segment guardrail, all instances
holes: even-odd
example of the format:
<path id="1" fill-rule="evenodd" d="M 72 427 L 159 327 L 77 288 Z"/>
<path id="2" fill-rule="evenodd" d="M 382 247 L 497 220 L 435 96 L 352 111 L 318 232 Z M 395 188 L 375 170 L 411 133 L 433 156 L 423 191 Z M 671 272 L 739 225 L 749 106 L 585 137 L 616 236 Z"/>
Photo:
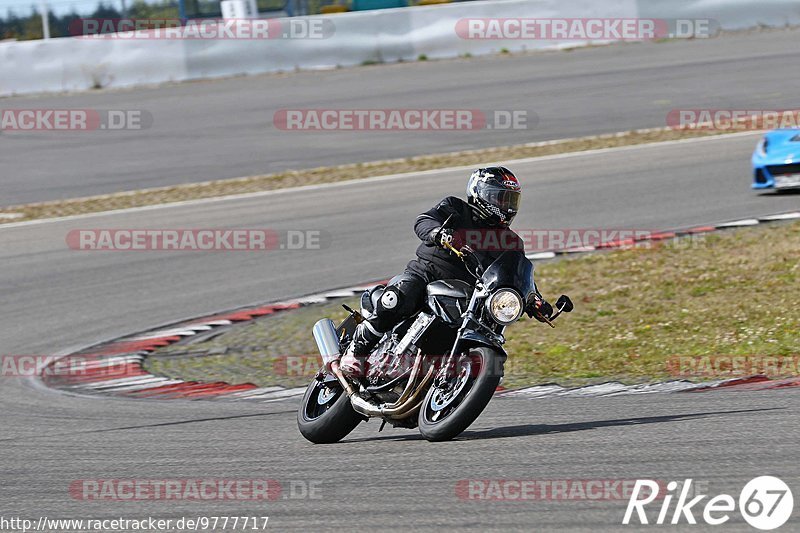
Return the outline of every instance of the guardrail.
<path id="1" fill-rule="evenodd" d="M 131 38 L 121 34 L 99 38 L 70 37 L 47 40 L 0 43 L 0 96 L 29 93 L 75 91 L 104 87 L 126 87 L 190 80 L 305 69 L 327 69 L 368 63 L 406 61 L 497 53 L 503 50 L 513 51 L 577 46 L 612 41 L 616 39 L 469 39 L 458 33 L 468 19 L 492 18 L 583 19 L 619 18 L 712 19 L 723 29 L 739 29 L 761 25 L 778 26 L 800 23 L 800 4 L 794 0 L 753 0 L 734 2 L 702 0 L 585 0 L 503 0 L 481 1 L 271 20 L 269 27 L 273 33 L 270 38 L 190 37 Z M 309 37 L 312 27 L 319 33 Z"/>

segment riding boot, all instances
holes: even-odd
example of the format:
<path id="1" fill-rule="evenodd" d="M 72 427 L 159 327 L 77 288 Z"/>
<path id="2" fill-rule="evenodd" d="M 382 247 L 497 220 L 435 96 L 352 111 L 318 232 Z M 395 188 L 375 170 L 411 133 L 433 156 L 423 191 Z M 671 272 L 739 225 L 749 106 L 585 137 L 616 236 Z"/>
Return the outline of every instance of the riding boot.
<path id="1" fill-rule="evenodd" d="M 340 362 L 340 367 L 343 373 L 355 377 L 359 377 L 364 376 L 366 364 L 366 360 L 372 349 L 382 337 L 383 333 L 378 332 L 369 322 L 365 321 L 358 324 L 353 335 L 353 339 L 344 354 Z"/>

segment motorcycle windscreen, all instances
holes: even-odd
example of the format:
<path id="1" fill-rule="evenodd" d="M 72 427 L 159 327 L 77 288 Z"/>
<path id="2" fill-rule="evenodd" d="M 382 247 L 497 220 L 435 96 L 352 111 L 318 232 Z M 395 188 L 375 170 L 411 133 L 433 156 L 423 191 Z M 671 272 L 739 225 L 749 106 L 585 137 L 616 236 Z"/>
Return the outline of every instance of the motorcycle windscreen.
<path id="1" fill-rule="evenodd" d="M 485 286 L 491 291 L 505 287 L 513 288 L 518 291 L 524 301 L 530 293 L 534 291 L 534 267 L 530 260 L 526 258 L 523 251 L 506 251 L 497 258 L 485 271 L 482 278 Z"/>

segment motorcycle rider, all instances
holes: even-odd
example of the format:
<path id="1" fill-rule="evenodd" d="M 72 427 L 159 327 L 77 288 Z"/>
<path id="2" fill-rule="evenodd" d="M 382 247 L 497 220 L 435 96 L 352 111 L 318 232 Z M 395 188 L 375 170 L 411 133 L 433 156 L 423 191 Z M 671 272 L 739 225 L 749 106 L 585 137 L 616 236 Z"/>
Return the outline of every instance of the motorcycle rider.
<path id="1" fill-rule="evenodd" d="M 522 238 L 508 228 L 518 211 L 521 195 L 521 188 L 518 180 L 510 170 L 504 167 L 489 167 L 475 170 L 470 177 L 467 186 L 467 201 L 451 196 L 444 199 L 434 207 L 418 216 L 414 225 L 415 232 L 422 242 L 416 250 L 416 259 L 409 262 L 404 272 L 390 281 L 377 304 L 374 315 L 357 326 L 352 340 L 340 362 L 340 369 L 348 375 L 359 376 L 365 372 L 364 362 L 372 349 L 382 337 L 398 323 L 419 311 L 424 303 L 427 285 L 431 282 L 444 279 L 458 279 L 474 285 L 475 279 L 468 271 L 463 261 L 449 249 L 447 245 L 466 252 L 485 269 L 503 252 L 509 250 L 525 250 Z M 552 308 L 536 290 L 536 297 L 526 305 L 526 314 L 541 321 L 552 316 Z"/>

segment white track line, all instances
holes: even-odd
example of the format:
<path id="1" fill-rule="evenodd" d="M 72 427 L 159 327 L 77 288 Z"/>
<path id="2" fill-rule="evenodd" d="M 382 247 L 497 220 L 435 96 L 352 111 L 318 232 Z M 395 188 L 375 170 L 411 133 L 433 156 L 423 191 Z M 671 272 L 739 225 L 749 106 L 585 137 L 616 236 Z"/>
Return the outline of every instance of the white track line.
<path id="1" fill-rule="evenodd" d="M 721 384 L 732 380 L 719 380 L 704 382 L 691 382 L 683 380 L 673 380 L 671 381 L 650 383 L 635 385 L 627 385 L 617 382 L 611 382 L 569 389 L 554 384 L 535 386 L 501 393 L 502 396 L 515 397 L 521 397 L 531 399 L 555 396 L 572 397 L 586 397 L 613 396 L 637 394 L 667 393 L 678 392 L 710 387 L 717 387 Z"/>
<path id="2" fill-rule="evenodd" d="M 139 376 L 128 378 L 123 378 L 115 380 L 94 382 L 95 383 L 86 383 L 75 386 L 74 389 L 85 389 L 106 392 L 115 392 L 128 389 L 135 390 L 147 388 L 154 385 L 161 386 L 172 382 L 181 384 L 182 380 L 173 380 L 165 377 L 151 376 Z"/>
<path id="3" fill-rule="evenodd" d="M 764 216 L 759 218 L 759 220 L 764 221 L 772 221 L 789 220 L 796 219 L 800 218 L 800 212 L 795 212 L 791 213 L 785 213 L 781 214 Z"/>
<path id="4" fill-rule="evenodd" d="M 217 396 L 220 398 L 233 399 L 241 399 L 248 398 L 252 396 L 258 396 L 278 391 L 285 390 L 285 387 L 275 386 L 265 387 L 253 389 L 246 391 L 231 393 Z"/>
<path id="5" fill-rule="evenodd" d="M 102 392 L 110 392 L 114 393 L 145 390 L 172 385 L 177 385 L 185 382 L 182 380 L 163 378 L 157 378 L 152 381 L 128 386 L 121 386 L 110 388 L 106 390 L 102 390 Z M 101 390 L 99 387 L 94 390 Z"/>
<path id="6" fill-rule="evenodd" d="M 760 219 L 743 219 L 742 220 L 738 220 L 716 225 L 716 228 L 732 228 L 748 226 L 752 226 L 760 224 Z"/>

